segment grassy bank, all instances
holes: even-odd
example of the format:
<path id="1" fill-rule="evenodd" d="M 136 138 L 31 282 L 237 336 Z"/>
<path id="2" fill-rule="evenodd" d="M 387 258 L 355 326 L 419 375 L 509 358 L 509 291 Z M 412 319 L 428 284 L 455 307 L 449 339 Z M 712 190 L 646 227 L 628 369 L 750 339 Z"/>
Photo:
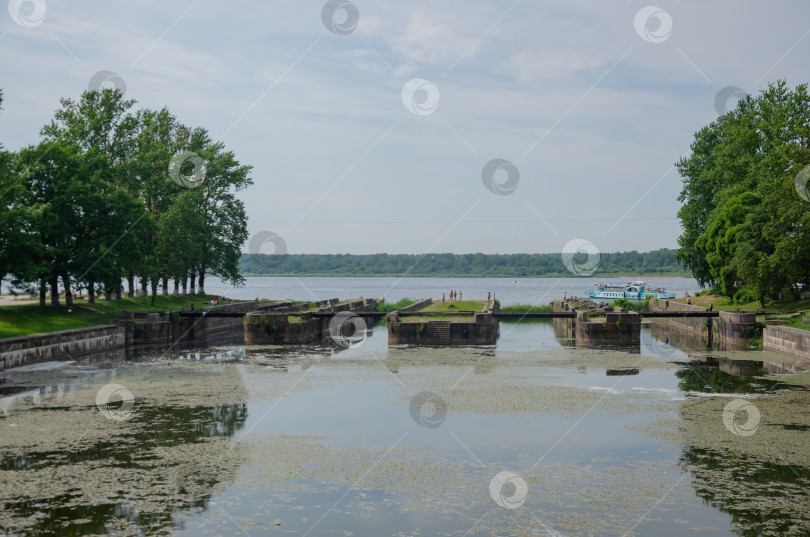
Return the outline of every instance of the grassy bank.
<path id="1" fill-rule="evenodd" d="M 768 304 L 764 309 L 758 301 L 742 304 L 732 303 L 730 298 L 716 295 L 703 295 L 695 297 L 691 297 L 691 304 L 697 306 L 708 307 L 711 302 L 715 311 L 770 311 L 782 313 L 792 313 L 810 310 L 810 300 L 797 300 L 787 299 L 773 302 Z M 675 302 L 686 303 L 687 298 L 677 298 Z"/>
<path id="2" fill-rule="evenodd" d="M 120 321 L 120 312 L 125 311 L 189 311 L 189 302 L 194 302 L 197 308 L 208 306 L 214 295 L 174 296 L 161 296 L 156 296 L 155 305 L 151 306 L 151 297 L 126 297 L 119 301 L 115 300 L 110 301 L 98 300 L 93 304 L 89 304 L 85 299 L 76 299 L 72 308 L 61 306 L 40 308 L 37 304 L 16 305 L 0 307 L 0 338 L 5 338 L 109 324 Z"/>
<path id="3" fill-rule="evenodd" d="M 387 302 L 383 299 L 375 305 L 375 311 L 388 312 L 397 311 L 405 307 L 415 304 L 418 301 L 408 298 L 403 298 L 396 302 Z"/>
<path id="4" fill-rule="evenodd" d="M 715 295 L 702 295 L 695 297 L 691 297 L 691 304 L 707 308 L 711 302 L 714 311 L 766 311 L 776 313 L 774 324 L 779 324 L 805 330 L 810 330 L 810 324 L 802 321 L 802 317 L 810 317 L 810 300 L 798 300 L 787 299 L 769 303 L 764 310 L 759 302 L 753 302 L 741 304 L 733 303 L 729 298 Z M 761 315 L 757 317 L 758 321 L 767 323 L 766 316 Z M 787 315 L 804 312 L 804 314 L 790 319 Z M 678 298 L 676 302 L 686 303 L 686 298 Z"/>
<path id="5" fill-rule="evenodd" d="M 536 305 L 520 304 L 516 305 L 512 305 L 499 308 L 501 312 L 516 312 L 523 313 L 527 312 L 536 313 L 548 313 L 553 311 L 553 307 L 549 304 L 545 305 Z"/>
<path id="6" fill-rule="evenodd" d="M 449 313 L 461 311 L 472 311 L 479 312 L 483 311 L 485 306 L 490 302 L 487 301 L 447 301 L 443 303 L 440 301 L 435 301 L 426 308 L 420 311 L 427 312 L 444 312 Z"/>

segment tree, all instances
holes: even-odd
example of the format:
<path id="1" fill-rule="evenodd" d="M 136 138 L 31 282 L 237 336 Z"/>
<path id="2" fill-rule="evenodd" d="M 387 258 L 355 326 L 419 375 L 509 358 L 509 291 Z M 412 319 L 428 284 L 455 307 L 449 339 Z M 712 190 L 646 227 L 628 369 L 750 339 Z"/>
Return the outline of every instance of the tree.
<path id="1" fill-rule="evenodd" d="M 240 284 L 243 280 L 239 270 L 239 263 L 241 256 L 241 247 L 248 239 L 247 220 L 243 202 L 236 197 L 236 193 L 245 189 L 253 183 L 250 177 L 251 166 L 243 165 L 238 162 L 232 152 L 224 150 L 224 144 L 212 141 L 205 129 L 197 128 L 190 132 L 187 149 L 196 153 L 206 161 L 205 178 L 202 185 L 190 190 L 196 203 L 197 221 L 203 224 L 198 227 L 184 231 L 194 234 L 200 251 L 194 261 L 194 267 L 198 276 L 200 294 L 204 292 L 205 273 L 212 273 L 234 284 Z"/>
<path id="2" fill-rule="evenodd" d="M 138 222 L 142 207 L 125 192 L 113 184 L 110 177 L 111 171 L 105 156 L 92 149 L 83 152 L 77 145 L 67 145 L 54 141 L 45 141 L 20 151 L 21 162 L 30 169 L 23 182 L 36 212 L 36 218 L 33 224 L 40 249 L 34 263 L 36 279 L 40 285 L 40 304 L 44 305 L 46 287 L 50 287 L 52 305 L 59 305 L 59 280 L 65 289 L 65 298 L 68 305 L 72 303 L 72 286 L 93 282 L 95 277 L 110 280 L 110 275 L 120 275 L 122 268 L 119 262 L 128 234 Z"/>
<path id="3" fill-rule="evenodd" d="M 799 284 L 808 285 L 810 252 L 808 221 L 809 204 L 795 193 L 793 186 L 795 175 L 810 162 L 810 98 L 805 84 L 790 90 L 783 81 L 777 81 L 756 97 L 748 97 L 739 103 L 737 108 L 696 133 L 691 154 L 676 163 L 685 185 L 678 199 L 684 203 L 678 214 L 684 230 L 679 239 L 678 259 L 688 266 L 699 283 L 715 285 L 722 294 L 733 296 L 746 286 L 762 302 L 769 298 L 776 298 L 787 288 L 797 294 Z"/>

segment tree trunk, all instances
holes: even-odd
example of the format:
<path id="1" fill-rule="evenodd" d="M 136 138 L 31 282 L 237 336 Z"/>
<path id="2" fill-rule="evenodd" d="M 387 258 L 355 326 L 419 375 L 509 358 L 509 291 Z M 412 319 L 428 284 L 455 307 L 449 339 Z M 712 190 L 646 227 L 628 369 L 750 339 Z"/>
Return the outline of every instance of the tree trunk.
<path id="1" fill-rule="evenodd" d="M 127 276 L 128 288 L 128 297 L 133 297 L 135 288 L 134 283 L 134 274 L 131 270 Z"/>
<path id="2" fill-rule="evenodd" d="M 120 279 L 117 281 L 115 293 L 115 299 L 119 301 L 122 299 L 123 290 L 123 286 L 121 283 Z"/>
<path id="3" fill-rule="evenodd" d="M 91 279 L 88 284 L 88 303 L 92 304 L 95 303 L 95 282 Z"/>
<path id="4" fill-rule="evenodd" d="M 174 281 L 174 293 L 172 293 L 176 296 L 179 295 L 179 285 L 180 283 L 178 278 L 175 278 Z"/>
<path id="5" fill-rule="evenodd" d="M 63 273 L 62 280 L 64 285 L 65 291 L 65 302 L 66 306 L 71 307 L 73 306 L 73 293 L 71 287 L 71 281 L 69 275 Z"/>
<path id="6" fill-rule="evenodd" d="M 205 269 L 201 268 L 199 272 L 199 294 L 204 295 L 206 294 L 204 289 Z"/>
<path id="7" fill-rule="evenodd" d="M 46 306 L 47 284 L 46 280 L 43 278 L 40 279 L 39 294 L 39 304 L 42 309 Z"/>
<path id="8" fill-rule="evenodd" d="M 182 286 L 182 294 L 187 296 L 188 292 L 188 288 L 187 286 L 188 282 L 188 278 L 187 274 L 184 274 L 181 284 Z"/>
<path id="9" fill-rule="evenodd" d="M 105 287 L 105 301 L 109 301 L 108 302 L 112 300 L 112 290 L 107 287 Z"/>
<path id="10" fill-rule="evenodd" d="M 57 275 L 53 274 L 50 278 L 51 296 L 51 306 L 60 306 L 59 300 L 58 279 Z"/>
<path id="11" fill-rule="evenodd" d="M 165 277 L 162 279 L 163 293 L 164 297 L 169 295 L 168 282 L 168 277 Z"/>
<path id="12" fill-rule="evenodd" d="M 154 306 L 157 292 L 158 283 L 158 279 L 154 276 L 151 280 L 151 306 Z"/>
<path id="13" fill-rule="evenodd" d="M 148 292 L 147 285 L 148 285 L 147 278 L 140 277 L 140 281 L 141 285 L 141 289 L 140 296 L 147 296 Z"/>

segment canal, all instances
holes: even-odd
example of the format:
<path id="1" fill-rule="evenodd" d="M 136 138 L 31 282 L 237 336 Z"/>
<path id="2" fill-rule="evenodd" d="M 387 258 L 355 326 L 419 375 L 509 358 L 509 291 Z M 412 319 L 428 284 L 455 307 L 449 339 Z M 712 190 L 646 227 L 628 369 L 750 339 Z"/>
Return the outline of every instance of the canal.
<path id="1" fill-rule="evenodd" d="M 430 535 L 801 535 L 810 533 L 810 397 L 805 376 L 779 376 L 768 372 L 792 367 L 789 357 L 767 352 L 713 353 L 746 362 L 750 368 L 725 368 L 694 361 L 687 353 L 666 343 L 667 337 L 644 326 L 640 347 L 623 349 L 580 349 L 556 338 L 550 321 L 501 323 L 497 346 L 462 348 L 388 348 L 384 324 L 373 326 L 359 344 L 346 349 L 329 346 L 271 347 L 222 346 L 39 364 L 0 372 L 0 533 L 11 535 Z"/>

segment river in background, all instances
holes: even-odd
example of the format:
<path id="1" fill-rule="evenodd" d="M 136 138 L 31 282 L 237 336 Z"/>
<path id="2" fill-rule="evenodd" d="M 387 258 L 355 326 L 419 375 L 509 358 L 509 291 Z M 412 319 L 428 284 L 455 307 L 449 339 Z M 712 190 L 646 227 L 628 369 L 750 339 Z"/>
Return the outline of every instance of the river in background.
<path id="1" fill-rule="evenodd" d="M 598 283 L 628 283 L 632 278 L 440 278 L 372 277 L 247 277 L 245 285 L 239 289 L 227 284 L 216 278 L 206 278 L 206 293 L 247 300 L 255 298 L 306 300 L 346 299 L 353 298 L 384 298 L 389 302 L 395 302 L 403 298 L 419 299 L 426 298 L 441 299 L 442 294 L 457 289 L 465 300 L 485 299 L 491 291 L 504 307 L 513 304 L 546 304 L 555 299 L 561 299 L 564 294 L 583 296 Z M 666 288 L 681 298 L 687 290 L 692 295 L 701 289 L 694 278 L 649 278 L 644 279 L 650 286 Z"/>
<path id="2" fill-rule="evenodd" d="M 745 362 L 743 377 L 692 360 L 665 328 L 643 325 L 640 346 L 618 349 L 578 348 L 556 337 L 551 321 L 500 322 L 500 338 L 494 347 L 388 347 L 385 325 L 372 325 L 359 344 L 345 349 L 328 344 L 283 347 L 231 345 L 45 363 L 0 372 L 0 536 L 164 535 L 341 536 L 675 536 L 689 535 L 757 537 L 810 534 L 810 394 L 800 377 L 767 373 L 791 369 L 796 361 L 774 352 L 711 352 Z M 432 296 L 456 286 L 470 299 L 492 291 L 505 303 L 541 303 L 588 287 L 589 280 L 402 279 L 383 278 L 250 278 L 246 289 L 230 293 L 211 284 L 208 290 L 235 297 L 322 298 Z M 698 289 L 693 280 L 667 279 L 660 283 L 678 292 Z"/>

